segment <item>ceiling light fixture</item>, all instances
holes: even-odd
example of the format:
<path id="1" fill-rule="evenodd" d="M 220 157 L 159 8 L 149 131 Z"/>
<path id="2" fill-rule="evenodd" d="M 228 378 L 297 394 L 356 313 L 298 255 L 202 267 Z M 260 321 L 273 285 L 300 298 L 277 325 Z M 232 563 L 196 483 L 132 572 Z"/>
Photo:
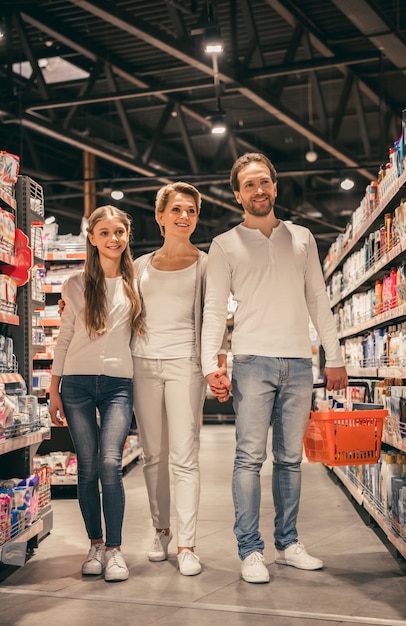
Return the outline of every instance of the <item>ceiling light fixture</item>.
<path id="1" fill-rule="evenodd" d="M 211 134 L 222 135 L 226 132 L 227 128 L 225 121 L 225 113 L 220 110 L 219 111 L 209 116 L 212 125 L 211 130 Z"/>
<path id="2" fill-rule="evenodd" d="M 312 142 L 309 142 L 309 150 L 306 152 L 305 157 L 306 161 L 308 161 L 309 163 L 313 163 L 318 160 L 318 155 L 316 151 L 313 148 Z"/>
<path id="3" fill-rule="evenodd" d="M 124 192 L 122 190 L 118 189 L 113 189 L 110 194 L 113 199 L 116 200 L 122 200 L 124 196 Z"/>
<path id="4" fill-rule="evenodd" d="M 204 36 L 204 51 L 208 54 L 221 54 L 223 51 L 223 44 L 220 32 L 217 26 L 210 26 L 205 29 Z"/>
<path id="5" fill-rule="evenodd" d="M 316 162 L 318 158 L 318 153 L 314 149 L 313 141 L 309 138 L 309 150 L 305 153 L 305 158 L 307 162 L 312 163 Z M 308 109 L 309 125 L 312 126 L 313 124 L 313 113 L 312 104 L 311 83 L 311 79 L 309 76 L 308 87 Z"/>
<path id="6" fill-rule="evenodd" d="M 340 186 L 343 190 L 347 191 L 351 190 L 354 186 L 354 184 L 355 184 L 353 179 L 346 177 L 341 181 Z"/>

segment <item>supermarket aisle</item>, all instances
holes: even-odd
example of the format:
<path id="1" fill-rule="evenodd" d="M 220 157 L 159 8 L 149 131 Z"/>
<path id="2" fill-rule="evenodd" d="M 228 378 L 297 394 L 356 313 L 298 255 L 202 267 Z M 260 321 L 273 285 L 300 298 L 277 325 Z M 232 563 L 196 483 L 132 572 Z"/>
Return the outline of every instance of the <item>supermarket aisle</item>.
<path id="1" fill-rule="evenodd" d="M 309 572 L 274 564 L 272 540 L 273 512 L 270 485 L 271 461 L 267 461 L 263 471 L 263 501 L 261 527 L 266 544 L 265 557 L 271 576 L 270 584 L 263 585 L 248 584 L 240 579 L 240 564 L 232 531 L 233 511 L 230 487 L 234 441 L 234 425 L 220 424 L 203 426 L 201 448 L 202 488 L 197 550 L 203 565 L 202 575 L 184 578 L 176 570 L 175 546 L 171 545 L 169 561 L 151 564 L 146 558 L 152 535 L 141 464 L 134 466 L 125 477 L 127 500 L 123 550 L 130 570 L 129 581 L 107 584 L 101 577 L 83 580 L 79 570 L 88 548 L 76 499 L 54 499 L 54 528 L 27 564 L 13 573 L 0 587 L 1 625 L 36 626 L 50 624 L 64 626 L 148 624 L 152 626 L 217 625 L 327 626 L 342 624 L 406 625 L 406 590 L 405 565 L 396 561 L 372 529 L 365 524 L 343 491 L 334 482 L 326 469 L 319 465 L 303 464 L 303 492 L 299 527 L 300 537 L 310 551 L 324 560 L 324 570 Z"/>

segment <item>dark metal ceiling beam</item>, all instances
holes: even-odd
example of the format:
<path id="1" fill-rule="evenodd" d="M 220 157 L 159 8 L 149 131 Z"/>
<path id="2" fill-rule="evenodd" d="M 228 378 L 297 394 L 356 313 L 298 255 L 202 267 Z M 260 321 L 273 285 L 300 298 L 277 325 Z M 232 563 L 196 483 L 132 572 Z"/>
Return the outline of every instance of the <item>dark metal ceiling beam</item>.
<path id="1" fill-rule="evenodd" d="M 247 68 L 252 63 L 255 65 L 264 65 L 264 59 L 260 43 L 260 40 L 254 19 L 251 6 L 249 0 L 240 0 L 240 5 L 243 17 L 244 29 L 248 34 L 250 42 L 248 51 L 242 65 Z"/>
<path id="2" fill-rule="evenodd" d="M 309 96 L 309 122 L 313 125 L 312 112 L 313 110 L 312 103 L 313 97 L 315 101 L 318 113 L 319 125 L 324 135 L 328 135 L 329 131 L 326 111 L 324 100 L 316 70 L 311 70 L 309 77 L 309 87 L 311 90 Z M 303 32 L 303 45 L 305 52 L 310 60 L 312 57 L 313 53 L 307 31 Z"/>
<path id="3" fill-rule="evenodd" d="M 133 156 L 117 148 L 113 151 L 112 146 L 108 147 L 100 142 L 86 138 L 82 138 L 68 131 L 60 129 L 44 120 L 32 118 L 26 114 L 18 118 L 10 118 L 7 123 L 13 123 L 39 132 L 60 142 L 65 143 L 80 150 L 89 152 L 100 158 L 111 162 L 126 169 L 140 174 L 144 176 L 153 176 L 163 184 L 166 184 L 171 181 L 163 174 L 159 174 L 155 171 L 134 160 Z M 237 208 L 229 203 L 220 203 L 222 207 L 233 212 L 239 212 Z M 211 201 L 219 204 L 214 197 L 206 196 Z M 3 113 L 10 115 L 10 111 L 5 111 L 0 108 L 0 114 Z"/>
<path id="4" fill-rule="evenodd" d="M 121 30 L 126 32 L 186 64 L 192 66 L 203 73 L 213 76 L 213 71 L 210 65 L 201 61 L 193 56 L 193 51 L 191 47 L 184 42 L 177 41 L 164 33 L 160 30 L 153 28 L 139 17 L 135 17 L 130 13 L 102 0 L 98 0 L 97 3 L 86 0 L 68 0 L 73 4 Z M 229 82 L 233 80 L 229 75 L 224 74 L 222 81 Z"/>
<path id="5" fill-rule="evenodd" d="M 165 36 L 139 20 L 135 20 L 132 15 L 116 7 L 113 14 L 111 10 L 112 6 L 101 0 L 96 4 L 87 0 L 69 0 L 74 4 L 125 31 L 156 47 L 160 50 L 205 73 L 213 76 L 213 69 L 196 58 L 192 54 L 185 46 L 177 46 L 177 42 Z M 301 122 L 300 118 L 284 107 L 276 99 L 272 99 L 269 95 L 265 96 L 259 92 L 253 84 L 247 82 L 239 86 L 239 91 L 247 98 L 291 128 L 308 139 L 345 164 L 351 166 L 357 165 L 356 159 L 351 156 L 338 146 L 331 145 L 328 139 Z M 223 63 L 219 73 L 219 81 L 227 83 L 235 83 L 234 72 Z M 360 173 L 368 179 L 373 177 L 372 173 L 360 168 Z"/>
<path id="6" fill-rule="evenodd" d="M 198 170 L 198 167 L 196 158 L 187 128 L 185 119 L 184 118 L 182 110 L 177 104 L 175 108 L 177 115 L 177 120 L 179 128 L 183 142 L 190 164 L 191 169 L 195 174 Z"/>
<path id="7" fill-rule="evenodd" d="M 269 66 L 256 69 L 249 69 L 245 70 L 243 75 L 247 78 L 268 78 L 305 73 L 315 71 L 337 67 L 347 66 L 368 63 L 381 59 L 381 54 L 373 52 L 356 55 L 325 58 L 313 58 L 305 61 L 289 62 L 284 63 L 278 66 Z M 302 34 L 302 30 L 300 30 L 300 39 Z"/>
<path id="8" fill-rule="evenodd" d="M 31 86 L 35 82 L 39 92 L 43 100 L 47 100 L 49 97 L 47 86 L 35 55 L 32 49 L 26 32 L 25 25 L 18 14 L 13 14 L 13 21 L 19 36 L 23 50 L 31 66 L 32 70 L 30 81 L 26 84 Z M 50 113 L 51 118 L 55 116 L 54 112 Z"/>
<path id="9" fill-rule="evenodd" d="M 45 34 L 62 43 L 95 63 L 100 61 L 109 63 L 113 71 L 131 85 L 144 89 L 154 89 L 156 97 L 163 102 L 168 102 L 168 98 L 158 85 L 151 85 L 140 79 L 135 74 L 133 68 L 126 68 L 124 63 L 121 60 L 115 59 L 113 54 L 85 45 L 83 37 L 78 37 L 76 32 L 65 25 L 67 24 L 58 24 L 58 31 L 55 27 L 54 22 L 47 21 L 43 11 L 41 12 L 30 6 L 28 11 L 22 12 L 23 19 Z M 182 103 L 182 110 L 188 115 L 208 128 L 210 127 L 210 122 L 197 112 L 189 108 L 186 104 Z M 205 66 L 210 76 L 212 77 L 213 71 L 210 66 Z"/>
<path id="10" fill-rule="evenodd" d="M 299 22 L 309 33 L 311 42 L 313 47 L 319 51 L 325 57 L 332 57 L 336 58 L 340 56 L 341 51 L 330 45 L 324 40 L 322 35 L 309 20 L 305 19 L 304 15 L 296 9 L 293 2 L 284 0 L 265 0 L 265 2 L 279 14 L 294 29 Z M 359 81 L 360 88 L 365 95 L 378 107 L 382 106 L 389 109 L 391 108 L 391 102 L 382 102 L 380 93 L 378 93 L 363 79 L 359 75 L 354 69 L 341 66 L 337 66 L 345 76 L 348 72 L 353 72 Z M 352 0 L 347 1 L 352 2 Z"/>
<path id="11" fill-rule="evenodd" d="M 155 129 L 154 135 L 152 139 L 149 143 L 147 147 L 142 156 L 142 163 L 148 164 L 152 157 L 164 130 L 166 126 L 175 107 L 174 102 L 169 102 L 162 113 Z"/>
<path id="12" fill-rule="evenodd" d="M 363 0 L 332 0 L 333 2 L 359 30 L 364 35 L 368 38 L 375 47 L 382 51 L 385 56 L 398 68 L 406 74 L 406 43 L 395 31 L 393 26 L 388 24 L 386 17 L 380 13 L 379 9 L 374 2 Z"/>
<path id="13" fill-rule="evenodd" d="M 90 94 L 96 82 L 99 77 L 102 70 L 102 62 L 97 62 L 91 73 L 89 77 L 82 85 L 79 92 L 79 98 L 84 97 L 88 94 Z M 70 128 L 72 122 L 76 114 L 78 107 L 77 100 L 73 100 L 72 105 L 69 105 L 69 109 L 63 122 L 63 128 L 67 129 Z"/>
<path id="14" fill-rule="evenodd" d="M 205 89 L 212 87 L 213 82 L 208 83 L 198 83 L 188 84 L 181 87 L 153 88 L 148 88 L 136 90 L 131 90 L 127 91 L 123 90 L 113 93 L 92 96 L 88 95 L 75 98 L 63 99 L 50 99 L 45 102 L 32 102 L 27 106 L 27 111 L 39 111 L 49 109 L 54 109 L 75 106 L 127 100 L 134 100 L 140 98 L 147 98 L 153 96 L 158 97 L 164 95 L 169 95 L 175 93 L 181 93 L 185 91 Z"/>
<path id="15" fill-rule="evenodd" d="M 344 79 L 339 100 L 338 105 L 336 109 L 334 118 L 332 126 L 332 136 L 335 140 L 338 137 L 340 129 L 350 96 L 353 85 L 355 81 L 355 77 L 352 73 L 348 73 Z"/>
<path id="16" fill-rule="evenodd" d="M 122 127 L 130 150 L 134 158 L 138 156 L 138 151 L 131 127 L 128 118 L 126 110 L 124 108 L 122 101 L 116 100 L 114 104 L 121 122 Z M 105 64 L 105 71 L 109 88 L 111 93 L 117 93 L 118 89 L 114 74 L 112 72 L 109 64 Z"/>
<path id="17" fill-rule="evenodd" d="M 299 24 L 293 31 L 284 56 L 284 63 L 281 65 L 288 68 L 298 64 L 293 62 L 301 43 L 303 33 L 303 29 Z M 272 90 L 277 98 L 280 98 L 283 91 L 288 81 L 289 73 L 283 73 L 285 72 L 275 74 L 276 78 L 272 86 Z M 266 73 L 267 68 L 263 68 Z M 252 78 L 256 78 L 255 74 Z"/>
<path id="18" fill-rule="evenodd" d="M 367 127 L 367 123 L 364 109 L 363 109 L 358 81 L 354 81 L 353 90 L 355 98 L 355 104 L 357 112 L 358 121 L 360 134 L 362 140 L 365 156 L 366 158 L 370 158 L 371 154 L 371 144 L 369 138 Z"/>

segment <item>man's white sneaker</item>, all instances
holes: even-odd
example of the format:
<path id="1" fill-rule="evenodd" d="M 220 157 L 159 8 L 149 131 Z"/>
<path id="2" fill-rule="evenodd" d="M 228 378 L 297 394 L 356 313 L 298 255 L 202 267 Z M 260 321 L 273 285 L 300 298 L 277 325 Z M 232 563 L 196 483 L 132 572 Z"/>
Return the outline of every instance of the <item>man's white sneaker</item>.
<path id="1" fill-rule="evenodd" d="M 196 575 L 200 573 L 202 569 L 199 557 L 195 553 L 188 549 L 183 549 L 177 556 L 179 570 L 181 574 L 187 576 L 191 576 Z"/>
<path id="2" fill-rule="evenodd" d="M 173 536 L 171 532 L 167 536 L 164 529 L 158 533 L 156 533 L 150 550 L 148 554 L 149 560 L 154 562 L 163 561 L 168 558 L 168 546 Z"/>
<path id="3" fill-rule="evenodd" d="M 92 544 L 88 553 L 86 561 L 82 564 L 82 575 L 100 575 L 103 573 L 105 562 L 105 547 L 104 543 Z"/>
<path id="4" fill-rule="evenodd" d="M 129 571 L 127 567 L 123 556 L 120 550 L 114 549 L 110 550 L 106 550 L 105 555 L 105 567 L 104 578 L 106 582 L 115 581 L 123 581 L 128 579 L 129 575 Z"/>
<path id="5" fill-rule="evenodd" d="M 323 561 L 308 554 L 303 544 L 297 541 L 296 543 L 292 544 L 282 551 L 276 550 L 276 556 L 275 563 L 280 564 L 288 565 L 305 570 L 315 570 L 323 568 Z"/>
<path id="6" fill-rule="evenodd" d="M 254 583 L 265 583 L 269 582 L 270 578 L 269 572 L 264 563 L 264 558 L 261 552 L 253 552 L 246 557 L 242 562 L 241 567 L 242 578 L 247 582 Z"/>

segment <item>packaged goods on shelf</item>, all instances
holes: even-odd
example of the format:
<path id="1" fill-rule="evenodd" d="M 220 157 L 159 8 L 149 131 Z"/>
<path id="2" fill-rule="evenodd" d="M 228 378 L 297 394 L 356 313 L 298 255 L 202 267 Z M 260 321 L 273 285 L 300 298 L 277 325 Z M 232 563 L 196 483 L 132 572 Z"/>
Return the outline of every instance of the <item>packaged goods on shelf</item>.
<path id="1" fill-rule="evenodd" d="M 51 265 L 48 269 L 45 276 L 44 281 L 45 285 L 61 286 L 73 273 L 79 272 L 83 270 L 84 264 L 82 263 L 66 263 L 63 265 Z"/>
<path id="2" fill-rule="evenodd" d="M 20 160 L 19 156 L 4 151 L 0 151 L 0 188 L 4 190 L 9 196 L 14 197 L 15 184 L 17 183 L 20 166 Z"/>
<path id="3" fill-rule="evenodd" d="M 8 439 L 21 436 L 36 431 L 43 426 L 39 416 L 39 408 L 37 396 L 27 395 L 6 395 L 4 391 L 4 385 L 0 382 L 0 439 Z"/>
<path id="4" fill-rule="evenodd" d="M 16 407 L 7 396 L 5 391 L 5 387 L 3 383 L 0 383 L 0 439 L 5 439 L 9 434 L 14 425 L 14 415 Z"/>
<path id="5" fill-rule="evenodd" d="M 42 391 L 48 389 L 51 381 L 52 374 L 51 369 L 32 369 L 32 385 L 34 391 Z"/>
<path id="6" fill-rule="evenodd" d="M 15 243 L 15 230 L 16 230 L 14 214 L 6 210 L 0 209 L 0 250 L 6 254 L 10 255 L 14 255 Z"/>
<path id="7" fill-rule="evenodd" d="M 33 474 L 23 479 L 19 478 L 10 478 L 0 480 L 1 513 L 0 526 L 0 536 L 4 537 L 4 542 L 15 537 L 22 532 L 37 520 L 40 512 L 39 501 L 39 484 L 40 480 L 38 474 Z"/>
<path id="8" fill-rule="evenodd" d="M 4 274 L 0 274 L 0 310 L 5 313 L 11 314 L 15 314 L 16 310 L 17 292 L 17 284 L 15 280 L 9 276 Z"/>
<path id="9" fill-rule="evenodd" d="M 34 468 L 38 469 L 44 466 L 48 466 L 50 473 L 52 483 L 52 475 L 57 476 L 63 476 L 68 475 L 73 476 L 77 476 L 77 463 L 76 454 L 71 451 L 54 451 L 42 456 L 38 455 L 34 456 Z"/>
<path id="10" fill-rule="evenodd" d="M 4 335 L 0 335 L 0 372 L 3 373 L 13 372 L 16 371 L 16 361 L 15 356 L 13 351 L 14 347 L 14 343 L 12 338 Z"/>
<path id="11" fill-rule="evenodd" d="M 81 235 L 76 235 L 68 234 L 66 235 L 56 235 L 54 239 L 47 238 L 46 243 L 46 249 L 45 247 L 46 254 L 54 254 L 61 253 L 61 255 L 77 253 L 86 253 L 86 239 Z"/>
<path id="12" fill-rule="evenodd" d="M 50 319 L 59 319 L 59 311 L 58 313 L 59 308 L 57 304 L 55 305 L 46 305 L 43 310 L 41 310 L 40 314 L 41 318 Z"/>

